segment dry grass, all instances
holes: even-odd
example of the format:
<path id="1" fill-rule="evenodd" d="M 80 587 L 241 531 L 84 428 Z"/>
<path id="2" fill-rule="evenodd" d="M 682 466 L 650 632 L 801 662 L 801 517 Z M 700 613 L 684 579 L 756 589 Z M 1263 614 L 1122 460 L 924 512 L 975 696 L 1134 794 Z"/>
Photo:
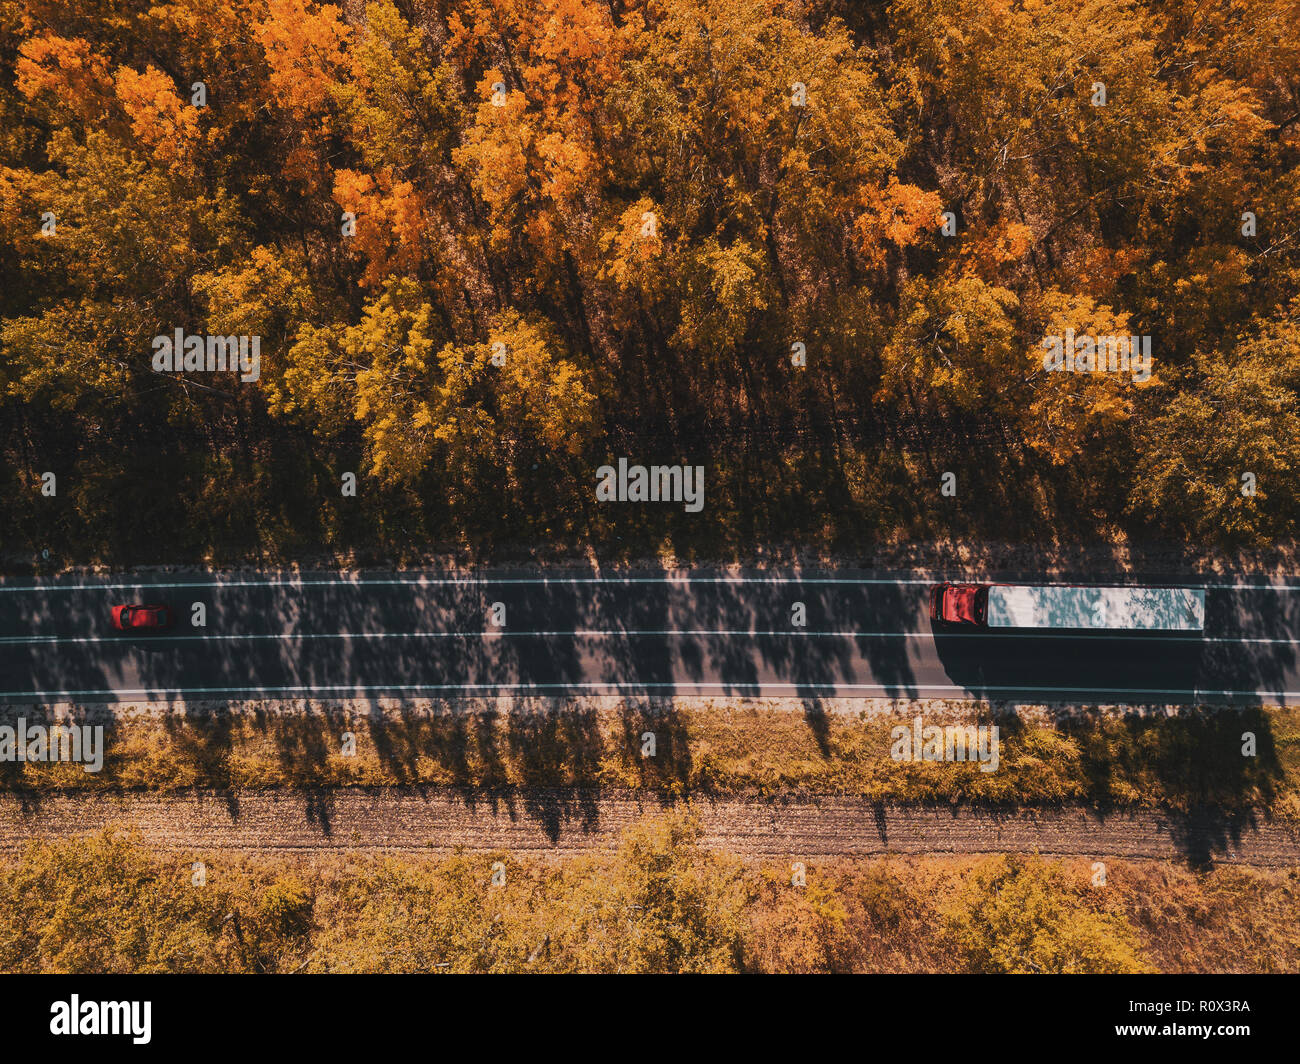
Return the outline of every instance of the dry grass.
<path id="1" fill-rule="evenodd" d="M 249 703 L 186 714 L 122 712 L 105 717 L 108 752 L 103 771 L 94 775 L 73 764 L 0 763 L 0 787 L 12 789 L 180 789 L 196 787 L 249 788 L 412 784 L 469 788 L 584 787 L 592 790 L 642 788 L 666 795 L 821 793 L 853 794 L 892 802 L 1087 803 L 1117 807 L 1266 809 L 1285 817 L 1300 817 L 1300 709 L 1189 710 L 1171 715 L 1081 711 L 1069 715 L 966 704 L 893 703 L 854 711 L 802 702 L 799 709 L 739 698 L 700 705 L 611 701 L 599 706 L 555 700 L 543 706 L 392 708 L 376 714 L 348 705 L 312 705 L 292 712 Z M 902 762 L 890 758 L 891 728 L 908 722 L 920 712 L 928 722 L 991 722 L 1000 728 L 1001 768 L 985 774 L 974 763 Z M 1248 730 L 1258 737 L 1258 757 L 1243 757 L 1241 735 Z M 655 734 L 655 757 L 641 756 L 644 734 Z M 355 736 L 355 754 L 344 754 L 344 733 Z"/>

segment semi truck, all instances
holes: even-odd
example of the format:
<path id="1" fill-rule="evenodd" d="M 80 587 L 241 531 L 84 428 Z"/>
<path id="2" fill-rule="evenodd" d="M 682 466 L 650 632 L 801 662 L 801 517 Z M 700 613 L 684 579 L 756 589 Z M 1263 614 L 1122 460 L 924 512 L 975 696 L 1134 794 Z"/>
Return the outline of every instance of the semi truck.
<path id="1" fill-rule="evenodd" d="M 1204 589 L 1163 587 L 950 583 L 935 584 L 930 594 L 930 615 L 936 625 L 957 630 L 975 628 L 984 629 L 1146 631 L 1200 632 L 1204 629 L 1205 597 Z"/>

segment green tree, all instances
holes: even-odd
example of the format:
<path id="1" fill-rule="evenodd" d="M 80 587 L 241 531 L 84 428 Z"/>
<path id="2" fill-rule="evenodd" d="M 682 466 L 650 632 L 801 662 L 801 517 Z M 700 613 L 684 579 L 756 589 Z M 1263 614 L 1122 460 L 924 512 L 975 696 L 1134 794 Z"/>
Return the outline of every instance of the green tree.
<path id="1" fill-rule="evenodd" d="M 1294 538 L 1300 518 L 1294 489 L 1300 469 L 1300 309 L 1299 300 L 1285 314 L 1260 322 L 1228 351 L 1210 351 L 1196 358 L 1190 384 L 1165 399 L 1147 425 L 1140 441 L 1141 470 L 1133 482 L 1133 506 L 1145 517 L 1166 527 L 1181 526 L 1188 534 L 1220 542 L 1261 544 Z"/>
<path id="2" fill-rule="evenodd" d="M 223 923 L 232 903 L 228 891 L 217 885 L 193 886 L 189 862 L 158 863 L 141 845 L 138 836 L 106 832 L 101 835 L 64 842 L 31 844 L 16 865 L 0 873 L 0 971 L 31 973 L 78 973 L 217 972 L 228 970 L 230 958 L 222 941 Z"/>
<path id="3" fill-rule="evenodd" d="M 567 969 L 583 972 L 621 973 L 735 972 L 745 964 L 746 908 L 751 896 L 738 863 L 700 846 L 701 826 L 689 813 L 673 812 L 647 819 L 628 829 L 613 864 L 588 863 L 565 875 L 566 885 L 573 893 L 563 909 L 567 916 L 553 932 Z"/>
<path id="4" fill-rule="evenodd" d="M 1037 857 L 1004 855 L 987 859 L 975 868 L 957 897 L 944 909 L 945 933 L 953 951 L 956 966 L 964 971 L 987 973 L 1131 973 L 1151 970 L 1141 953 L 1133 928 L 1121 917 L 1098 909 L 1071 887 L 1060 868 Z"/>

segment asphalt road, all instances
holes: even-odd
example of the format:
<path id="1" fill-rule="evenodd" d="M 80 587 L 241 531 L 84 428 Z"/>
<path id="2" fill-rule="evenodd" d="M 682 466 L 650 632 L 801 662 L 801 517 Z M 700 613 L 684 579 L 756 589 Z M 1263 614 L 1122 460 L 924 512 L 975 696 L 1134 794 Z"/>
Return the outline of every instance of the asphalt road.
<path id="1" fill-rule="evenodd" d="M 853 572 L 745 573 L 694 570 L 603 576 L 581 572 L 308 576 L 158 575 L 0 584 L 0 702 L 190 698 L 423 696 L 618 693 L 898 697 L 979 697 L 1032 701 L 1300 702 L 1300 585 L 1188 580 L 1182 585 L 1208 588 L 1204 635 L 1146 636 L 934 633 L 926 613 L 930 575 Z M 111 604 L 166 601 L 178 615 L 174 629 L 155 637 L 116 633 L 108 623 Z M 806 628 L 791 624 L 794 603 L 806 606 Z M 195 602 L 206 609 L 206 627 L 190 624 Z M 493 603 L 504 606 L 504 625 L 493 624 Z M 1088 582 L 1125 583 L 1103 575 Z"/>

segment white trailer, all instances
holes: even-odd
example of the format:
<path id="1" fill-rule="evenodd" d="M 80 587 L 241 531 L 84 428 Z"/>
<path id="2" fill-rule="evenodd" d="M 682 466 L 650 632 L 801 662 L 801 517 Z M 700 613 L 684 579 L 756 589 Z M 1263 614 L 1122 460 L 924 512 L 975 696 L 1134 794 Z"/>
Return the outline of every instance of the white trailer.
<path id="1" fill-rule="evenodd" d="M 986 623 L 989 628 L 1127 630 L 1154 631 L 1203 631 L 1206 593 L 1203 589 L 1042 585 L 995 585 L 988 586 Z"/>

